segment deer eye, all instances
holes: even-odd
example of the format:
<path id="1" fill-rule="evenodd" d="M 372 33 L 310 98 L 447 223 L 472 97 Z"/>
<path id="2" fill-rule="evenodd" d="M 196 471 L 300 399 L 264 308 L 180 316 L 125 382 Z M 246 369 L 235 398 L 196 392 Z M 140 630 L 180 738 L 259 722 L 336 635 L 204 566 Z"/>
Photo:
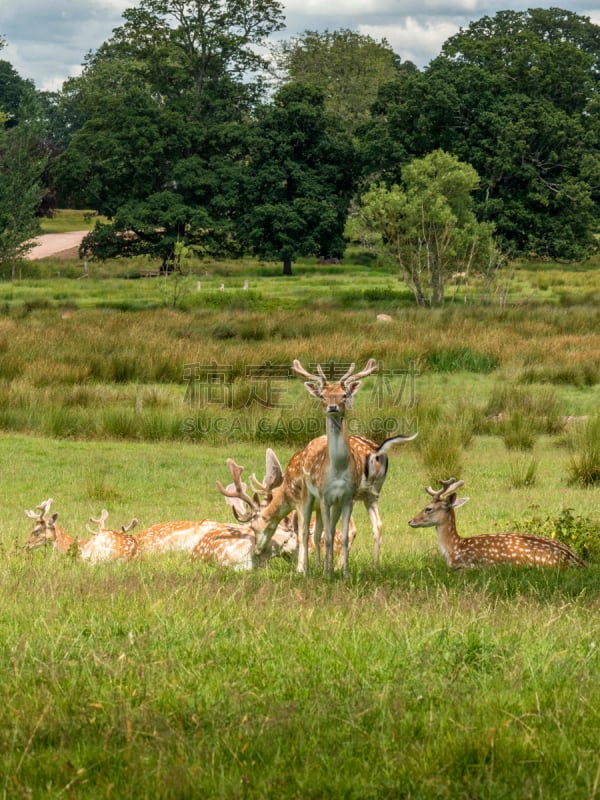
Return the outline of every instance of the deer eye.
<path id="1" fill-rule="evenodd" d="M 431 513 L 433 510 L 433 506 L 431 505 L 424 510 L 428 513 Z"/>

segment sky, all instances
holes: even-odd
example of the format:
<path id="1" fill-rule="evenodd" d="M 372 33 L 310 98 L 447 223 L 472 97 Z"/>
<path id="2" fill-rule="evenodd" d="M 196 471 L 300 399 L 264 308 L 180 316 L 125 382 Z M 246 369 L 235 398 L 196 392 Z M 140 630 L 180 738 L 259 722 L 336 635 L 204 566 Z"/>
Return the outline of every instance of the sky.
<path id="1" fill-rule="evenodd" d="M 600 25 L 600 0 L 562 0 L 518 2 L 512 0 L 349 0 L 283 0 L 282 4 L 287 28 L 277 38 L 290 38 L 310 29 L 315 31 L 350 29 L 378 40 L 385 38 L 403 61 L 410 60 L 422 69 L 437 55 L 446 40 L 474 20 L 505 10 L 524 11 L 531 7 L 547 8 L 559 7 L 590 18 L 595 23 Z M 137 5 L 136 0 L 0 0 L 0 36 L 6 40 L 6 45 L 0 52 L 0 59 L 9 61 L 22 78 L 32 79 L 38 90 L 59 90 L 65 79 L 79 74 L 84 57 L 111 37 L 112 30 L 123 22 L 121 16 L 124 9 Z"/>

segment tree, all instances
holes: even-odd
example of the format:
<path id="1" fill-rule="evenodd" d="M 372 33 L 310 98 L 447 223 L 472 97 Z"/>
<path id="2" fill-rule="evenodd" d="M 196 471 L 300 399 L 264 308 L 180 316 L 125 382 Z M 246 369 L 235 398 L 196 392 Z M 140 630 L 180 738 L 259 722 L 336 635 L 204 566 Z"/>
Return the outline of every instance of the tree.
<path id="1" fill-rule="evenodd" d="M 7 123 L 9 127 L 18 123 L 19 113 L 19 107 L 24 95 L 29 92 L 36 91 L 32 81 L 21 78 L 9 62 L 0 59 L 0 106 L 8 117 Z"/>
<path id="2" fill-rule="evenodd" d="M 324 92 L 326 110 L 337 117 L 344 131 L 350 133 L 367 120 L 369 109 L 376 98 L 378 90 L 381 86 L 397 77 L 400 67 L 400 60 L 385 39 L 379 42 L 369 36 L 345 29 L 332 32 L 305 31 L 301 36 L 283 43 L 278 54 L 279 67 L 284 70 L 284 82 L 299 83 L 319 88 Z M 403 68 L 415 68 L 409 61 Z"/>
<path id="3" fill-rule="evenodd" d="M 292 263 L 299 255 L 341 258 L 345 247 L 343 232 L 348 208 L 354 186 L 354 156 L 352 144 L 348 138 L 336 132 L 334 123 L 325 111 L 323 91 L 308 86 L 289 84 L 280 89 L 269 106 L 265 107 L 255 126 L 248 165 L 244 174 L 243 196 L 246 210 L 242 215 L 241 238 L 261 257 L 283 261 L 283 275 L 292 275 Z"/>
<path id="4" fill-rule="evenodd" d="M 403 185 L 393 184 L 389 189 L 382 183 L 374 186 L 362 196 L 360 213 L 365 232 L 372 237 L 376 236 L 386 252 L 394 257 L 400 266 L 404 280 L 413 292 L 418 306 L 443 304 L 447 277 L 455 272 L 469 272 L 474 269 L 488 273 L 498 268 L 499 254 L 493 242 L 493 225 L 477 222 L 473 209 L 472 193 L 478 185 L 478 175 L 470 165 L 462 163 L 454 156 L 438 150 L 423 158 L 414 160 L 402 169 Z"/>
<path id="5" fill-rule="evenodd" d="M 441 148 L 473 166 L 481 178 L 475 197 L 475 208 L 479 218 L 494 222 L 504 250 L 516 253 L 534 253 L 551 258 L 575 259 L 587 257 L 595 248 L 596 213 L 595 201 L 600 181 L 598 87 L 600 56 L 600 29 L 587 19 L 559 9 L 533 9 L 527 12 L 504 12 L 478 20 L 446 42 L 441 53 L 423 73 L 416 73 L 383 89 L 374 108 L 374 119 L 361 147 L 369 170 L 378 169 L 387 182 L 397 181 L 399 163 Z"/>
<path id="6" fill-rule="evenodd" d="M 40 179 L 46 162 L 36 149 L 37 143 L 24 124 L 5 131 L 0 125 L 0 266 L 8 265 L 11 270 L 11 278 L 15 275 L 16 262 L 26 254 L 33 246 L 31 239 L 39 232 L 39 224 L 36 214 L 43 192 Z M 0 112 L 0 123 L 3 116 Z"/>
<path id="7" fill-rule="evenodd" d="M 165 264 L 173 260 L 167 248 L 183 238 L 205 250 L 230 244 L 245 155 L 246 122 L 264 87 L 261 77 L 251 72 L 264 67 L 264 58 L 256 51 L 267 35 L 281 26 L 280 4 L 272 0 L 157 0 L 142 0 L 138 7 L 124 12 L 126 22 L 88 61 L 82 77 L 68 84 L 70 116 L 79 125 L 57 167 L 56 179 L 68 200 L 100 211 L 112 219 L 113 233 L 104 226 L 87 244 L 97 255 L 117 249 L 125 255 L 134 252 L 159 252 Z M 124 229 L 134 236 L 123 237 Z"/>

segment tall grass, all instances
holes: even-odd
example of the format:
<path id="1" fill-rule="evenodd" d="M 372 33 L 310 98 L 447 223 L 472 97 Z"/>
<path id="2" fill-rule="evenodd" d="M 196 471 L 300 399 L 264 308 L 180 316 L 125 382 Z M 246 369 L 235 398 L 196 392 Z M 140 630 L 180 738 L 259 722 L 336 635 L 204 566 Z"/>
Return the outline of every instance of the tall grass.
<path id="1" fill-rule="evenodd" d="M 572 455 L 569 465 L 569 474 L 571 481 L 589 487 L 600 484 L 600 414 L 597 414 L 577 425 L 570 441 Z"/>

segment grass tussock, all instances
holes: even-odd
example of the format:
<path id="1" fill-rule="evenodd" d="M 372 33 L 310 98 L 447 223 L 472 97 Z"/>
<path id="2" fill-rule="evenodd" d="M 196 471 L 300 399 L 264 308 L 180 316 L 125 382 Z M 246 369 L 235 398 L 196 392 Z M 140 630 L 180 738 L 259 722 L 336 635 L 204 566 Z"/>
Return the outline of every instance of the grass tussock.
<path id="1" fill-rule="evenodd" d="M 570 481 L 587 487 L 597 486 L 600 482 L 600 413 L 576 425 L 569 442 L 572 453 L 568 469 Z"/>

